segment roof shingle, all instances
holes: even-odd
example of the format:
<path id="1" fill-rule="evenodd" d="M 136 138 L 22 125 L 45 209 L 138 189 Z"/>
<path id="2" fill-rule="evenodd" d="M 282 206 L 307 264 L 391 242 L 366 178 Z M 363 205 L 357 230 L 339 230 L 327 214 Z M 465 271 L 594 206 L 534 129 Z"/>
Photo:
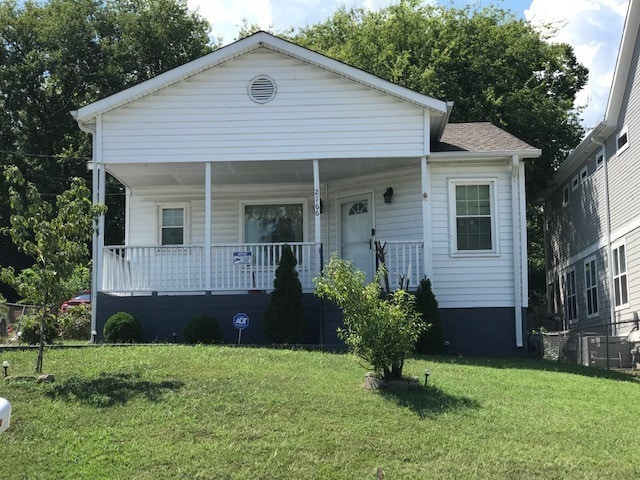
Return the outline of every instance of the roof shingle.
<path id="1" fill-rule="evenodd" d="M 440 140 L 440 141 L 432 143 L 431 152 L 480 152 L 537 150 L 532 146 L 494 125 L 489 122 L 472 122 L 470 123 L 448 123 Z"/>

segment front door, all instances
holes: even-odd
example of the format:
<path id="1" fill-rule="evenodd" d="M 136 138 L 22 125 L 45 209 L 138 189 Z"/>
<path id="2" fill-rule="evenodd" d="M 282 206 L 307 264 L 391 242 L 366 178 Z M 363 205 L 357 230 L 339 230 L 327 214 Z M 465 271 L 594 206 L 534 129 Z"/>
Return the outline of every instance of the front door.
<path id="1" fill-rule="evenodd" d="M 357 268 L 365 272 L 367 281 L 372 281 L 374 270 L 373 241 L 372 236 L 373 222 L 372 199 L 370 194 L 364 194 L 340 199 L 340 252 L 343 259 L 353 261 Z"/>

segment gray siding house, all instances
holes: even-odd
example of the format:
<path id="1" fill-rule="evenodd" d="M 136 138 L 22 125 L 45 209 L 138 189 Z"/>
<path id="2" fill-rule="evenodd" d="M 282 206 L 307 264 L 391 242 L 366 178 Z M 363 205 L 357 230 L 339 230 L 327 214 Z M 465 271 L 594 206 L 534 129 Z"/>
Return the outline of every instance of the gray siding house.
<path id="1" fill-rule="evenodd" d="M 93 246 L 94 329 L 99 333 L 110 314 L 128 310 L 143 322 L 148 339 L 181 340 L 184 324 L 197 315 L 215 315 L 222 324 L 227 341 L 234 341 L 233 315 L 247 313 L 251 325 L 241 334 L 245 342 L 263 343 L 261 323 L 283 243 L 293 246 L 305 295 L 307 328 L 305 343 L 335 344 L 336 311 L 314 299 L 312 281 L 332 252 L 352 261 L 372 279 L 375 266 L 374 241 L 386 243 L 386 263 L 393 285 L 403 275 L 414 290 L 425 275 L 432 280 L 452 350 L 468 353 L 510 354 L 523 346 L 522 312 L 527 306 L 526 238 L 524 160 L 538 157 L 541 152 L 489 123 L 447 124 L 452 104 L 414 92 L 261 31 L 143 83 L 72 112 L 80 127 L 93 136 L 94 201 L 103 201 L 107 173 L 126 186 L 125 245 L 104 245 L 102 221 Z"/>
<path id="2" fill-rule="evenodd" d="M 640 305 L 640 74 L 638 62 L 640 55 L 640 2 L 632 0 L 629 5 L 624 31 L 604 120 L 593 129 L 568 157 L 552 180 L 551 186 L 545 194 L 545 215 L 548 298 L 550 309 L 559 316 L 563 329 L 593 328 L 607 324 L 617 324 L 609 329 L 609 335 L 628 336 L 630 341 L 640 340 L 636 320 Z"/>

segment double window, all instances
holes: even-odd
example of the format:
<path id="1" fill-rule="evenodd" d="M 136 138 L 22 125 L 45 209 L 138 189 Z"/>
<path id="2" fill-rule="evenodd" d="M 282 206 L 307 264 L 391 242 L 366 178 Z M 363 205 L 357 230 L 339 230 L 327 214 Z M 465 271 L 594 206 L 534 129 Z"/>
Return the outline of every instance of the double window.
<path id="1" fill-rule="evenodd" d="M 593 317 L 598 315 L 598 305 L 597 282 L 597 275 L 595 258 L 591 258 L 586 261 L 584 265 L 585 281 L 586 307 L 587 313 L 587 317 Z"/>
<path id="2" fill-rule="evenodd" d="M 450 203 L 452 207 L 451 218 L 451 228 L 452 240 L 451 245 L 453 254 L 497 253 L 495 199 L 495 180 L 450 180 Z"/>
<path id="3" fill-rule="evenodd" d="M 577 321 L 577 302 L 576 281 L 575 270 L 571 269 L 563 277 L 564 297 L 565 318 L 570 323 Z"/>
<path id="4" fill-rule="evenodd" d="M 627 266 L 626 263 L 626 245 L 623 243 L 615 247 L 612 252 L 613 256 L 613 276 L 614 292 L 615 308 L 625 308 L 628 304 Z"/>

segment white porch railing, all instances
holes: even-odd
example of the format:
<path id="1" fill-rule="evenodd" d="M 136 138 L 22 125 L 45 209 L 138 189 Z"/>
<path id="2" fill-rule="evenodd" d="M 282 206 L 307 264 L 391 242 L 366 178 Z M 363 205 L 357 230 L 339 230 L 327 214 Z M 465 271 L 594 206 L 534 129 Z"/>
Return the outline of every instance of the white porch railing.
<path id="1" fill-rule="evenodd" d="M 423 253 L 423 242 L 420 240 L 410 240 L 406 241 L 381 241 L 385 246 L 385 257 L 387 270 L 391 289 L 393 290 L 399 287 L 401 277 L 406 285 L 407 278 L 409 282 L 409 290 L 415 290 L 418 286 L 424 275 Z"/>
<path id="2" fill-rule="evenodd" d="M 211 246 L 211 265 L 207 266 L 206 245 L 174 246 L 106 246 L 103 251 L 103 266 L 102 285 L 97 290 L 107 293 L 124 294 L 140 292 L 234 291 L 269 290 L 273 288 L 273 282 L 284 243 L 271 244 L 227 244 Z M 392 290 L 398 287 L 401 275 L 409 280 L 409 288 L 414 291 L 424 274 L 422 240 L 405 241 L 387 241 L 385 249 L 387 269 Z M 314 288 L 312 279 L 321 269 L 316 244 L 310 243 L 289 243 L 298 261 L 297 269 L 303 289 L 310 291 Z"/>
<path id="3" fill-rule="evenodd" d="M 277 244 L 231 244 L 211 246 L 211 266 L 206 265 L 206 245 L 174 246 L 106 246 L 103 251 L 103 265 L 102 286 L 99 291 L 111 293 L 205 291 L 264 290 L 273 288 L 273 281 L 284 243 Z M 302 286 L 307 289 L 313 288 L 312 279 L 320 269 L 315 243 L 289 243 L 298 261 L 297 269 Z"/>

